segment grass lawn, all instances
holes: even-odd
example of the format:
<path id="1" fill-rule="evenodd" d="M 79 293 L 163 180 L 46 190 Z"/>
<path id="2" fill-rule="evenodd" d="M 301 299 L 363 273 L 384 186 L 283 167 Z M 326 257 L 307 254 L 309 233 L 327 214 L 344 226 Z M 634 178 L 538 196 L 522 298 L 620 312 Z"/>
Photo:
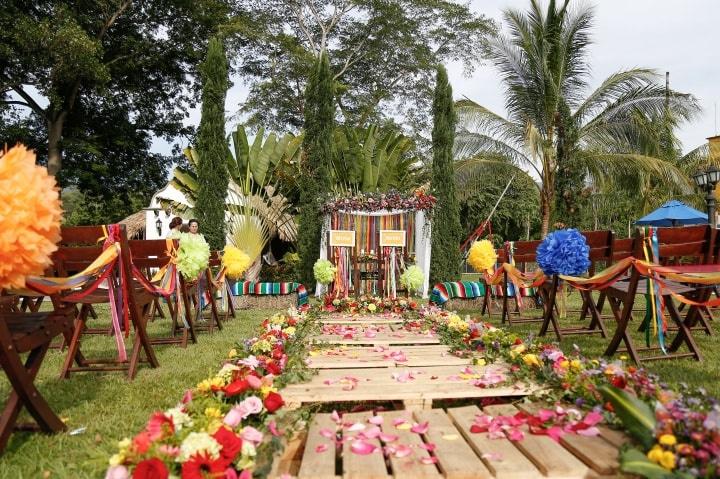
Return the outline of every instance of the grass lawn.
<path id="1" fill-rule="evenodd" d="M 238 318 L 225 324 L 225 329 L 212 335 L 199 333 L 199 343 L 184 350 L 174 346 L 158 346 L 155 350 L 162 367 L 154 370 L 142 366 L 135 380 L 129 383 L 121 373 L 75 374 L 68 380 L 59 380 L 58 376 L 64 354 L 56 350 L 49 352 L 38 377 L 39 388 L 59 415 L 67 420 L 69 432 L 83 428 L 81 433 L 72 436 L 67 432 L 52 436 L 34 433 L 15 433 L 0 461 L 0 478 L 103 478 L 109 456 L 116 451 L 116 441 L 141 431 L 151 411 L 171 407 L 179 401 L 184 390 L 215 372 L 224 355 L 239 341 L 252 335 L 262 320 L 276 311 L 252 310 L 239 312 Z M 717 336 L 709 337 L 699 331 L 694 333 L 705 359 L 701 364 L 687 359 L 646 363 L 648 368 L 670 384 L 686 383 L 692 387 L 705 387 L 711 395 L 720 396 L 720 353 Z M 562 342 L 562 348 L 570 352 L 576 343 L 587 356 L 601 356 L 607 341 L 595 336 L 570 336 Z M 113 356 L 114 343 L 111 338 L 104 336 L 88 336 L 83 349 L 91 356 L 101 352 Z M 537 334 L 540 323 L 529 323 L 512 327 L 520 334 Z M 168 319 L 150 323 L 150 335 L 156 335 L 168 330 Z M 0 381 L 0 398 L 7 397 L 9 386 L 4 376 Z M 95 325 L 108 324 L 107 310 L 101 310 Z M 568 302 L 568 308 L 578 308 L 577 294 L 572 294 Z M 490 322 L 500 325 L 499 310 Z M 643 344 L 643 336 L 636 334 L 638 346 Z M 479 311 L 460 311 L 478 317 Z M 614 323 L 606 319 L 606 324 L 612 332 Z M 633 330 L 640 324 L 637 317 Z"/>
<path id="2" fill-rule="evenodd" d="M 716 321 L 710 323 L 715 336 L 708 336 L 701 330 L 693 331 L 693 335 L 703 356 L 703 362 L 698 362 L 691 358 L 687 358 L 644 362 L 643 366 L 650 371 L 659 375 L 661 379 L 668 384 L 678 386 L 684 383 L 693 388 L 703 387 L 713 396 L 720 397 L 720 322 Z M 575 344 L 579 347 L 583 355 L 590 357 L 597 357 L 602 355 L 615 329 L 615 322 L 611 319 L 605 319 L 604 322 L 608 331 L 608 339 L 604 339 L 598 334 L 565 336 L 560 347 L 567 352 L 572 351 Z M 636 332 L 644 315 L 637 311 L 628 328 L 632 333 L 636 348 L 645 346 L 645 334 Z M 538 334 L 541 323 L 526 323 L 513 326 L 512 330 L 524 335 Z M 560 320 L 561 326 L 582 325 L 578 320 L 578 313 L 568 313 L 568 318 Z M 567 303 L 568 309 L 579 309 L 580 301 L 577 293 L 570 293 Z M 491 323 L 500 327 L 500 308 L 494 308 Z M 480 311 L 461 311 L 460 313 L 479 317 Z M 539 309 L 529 310 L 529 317 L 541 315 Z M 557 341 L 551 328 L 547 336 L 548 341 Z M 670 340 L 665 339 L 668 346 L 676 333 L 668 332 Z M 657 346 L 657 338 L 651 337 L 651 346 Z M 606 305 L 604 313 L 610 316 L 610 308 Z M 714 316 L 720 320 L 720 312 L 714 311 Z M 653 351 L 651 355 L 659 355 L 661 351 Z M 688 352 L 683 345 L 682 352 Z"/>
<path id="3" fill-rule="evenodd" d="M 110 455 L 116 452 L 116 443 L 124 437 L 133 435 L 142 429 L 152 411 L 174 406 L 182 397 L 184 391 L 206 377 L 216 372 L 222 359 L 235 343 L 254 334 L 262 320 L 276 311 L 250 310 L 239 312 L 235 319 L 225 323 L 222 332 L 198 333 L 198 343 L 182 349 L 174 345 L 158 346 L 154 348 L 161 366 L 157 370 L 141 365 L 134 381 L 128 381 L 123 373 L 75 373 L 67 381 L 58 378 L 64 354 L 57 350 L 49 351 L 38 376 L 36 384 L 55 412 L 68 423 L 68 432 L 50 436 L 38 433 L 15 433 L 0 460 L 0 478 L 27 479 L 34 478 L 102 478 Z M 83 350 L 90 358 L 104 353 L 111 356 L 115 355 L 113 338 L 105 336 L 87 336 L 83 343 Z M 169 330 L 169 319 L 159 319 L 149 325 L 150 336 L 162 334 Z M 4 375 L 0 380 L 0 397 L 4 403 L 9 393 L 9 383 Z M 109 323 L 107 310 L 99 309 L 99 320 L 90 322 L 91 327 Z M 83 430 L 75 436 L 68 433 L 74 430 Z"/>

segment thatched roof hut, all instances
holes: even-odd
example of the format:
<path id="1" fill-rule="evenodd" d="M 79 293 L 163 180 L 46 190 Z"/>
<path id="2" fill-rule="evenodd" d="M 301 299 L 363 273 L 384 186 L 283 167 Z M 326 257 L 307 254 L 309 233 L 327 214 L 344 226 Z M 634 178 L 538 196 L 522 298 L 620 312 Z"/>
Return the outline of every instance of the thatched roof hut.
<path id="1" fill-rule="evenodd" d="M 145 239 L 146 219 L 146 212 L 142 210 L 127 217 L 119 222 L 121 224 L 125 224 L 127 233 L 129 239 Z"/>

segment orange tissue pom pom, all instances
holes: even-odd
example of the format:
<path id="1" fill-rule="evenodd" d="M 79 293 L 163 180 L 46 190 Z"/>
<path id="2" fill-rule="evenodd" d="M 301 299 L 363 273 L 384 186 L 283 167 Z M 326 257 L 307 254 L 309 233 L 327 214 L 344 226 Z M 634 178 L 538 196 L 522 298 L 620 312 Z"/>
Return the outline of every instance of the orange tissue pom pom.
<path id="1" fill-rule="evenodd" d="M 25 286 L 25 277 L 31 275 L 40 275 L 51 263 L 50 255 L 57 249 L 57 244 L 60 239 L 60 227 L 62 212 L 58 188 L 54 177 L 50 176 L 45 168 L 35 164 L 35 154 L 22 145 L 17 145 L 4 154 L 0 154 L 0 288 L 21 288 Z"/>

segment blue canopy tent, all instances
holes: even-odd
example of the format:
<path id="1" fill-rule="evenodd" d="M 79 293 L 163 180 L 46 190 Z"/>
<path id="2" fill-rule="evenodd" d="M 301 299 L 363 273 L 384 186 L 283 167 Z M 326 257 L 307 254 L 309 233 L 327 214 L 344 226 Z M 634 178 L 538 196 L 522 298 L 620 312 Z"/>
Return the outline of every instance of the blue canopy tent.
<path id="1" fill-rule="evenodd" d="M 654 211 L 636 221 L 635 225 L 664 226 L 679 226 L 701 224 L 708 224 L 708 218 L 707 214 L 690 207 L 679 201 L 675 200 L 670 200 Z"/>

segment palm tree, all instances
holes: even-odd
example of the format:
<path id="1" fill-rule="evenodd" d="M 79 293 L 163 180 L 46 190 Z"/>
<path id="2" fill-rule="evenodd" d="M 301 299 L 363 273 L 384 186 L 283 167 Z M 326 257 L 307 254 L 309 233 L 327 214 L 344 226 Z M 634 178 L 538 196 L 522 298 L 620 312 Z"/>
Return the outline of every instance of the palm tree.
<path id="1" fill-rule="evenodd" d="M 537 0 L 531 0 L 528 13 L 509 8 L 503 12 L 510 34 L 500 34 L 489 41 L 487 55 L 500 72 L 505 87 L 507 119 L 468 99 L 457 102 L 460 130 L 456 139 L 456 156 L 465 160 L 459 168 L 473 168 L 486 166 L 488 162 L 508 162 L 529 171 L 538 183 L 543 236 L 547 233 L 555 198 L 555 180 L 561 162 L 571 159 L 582 166 L 585 175 L 599 183 L 607 182 L 620 173 L 649 172 L 667 182 L 689 186 L 688 180 L 676 166 L 659 158 L 638 153 L 636 149 L 628 147 L 636 132 L 637 125 L 631 121 L 632 115 L 639 113 L 649 117 L 657 117 L 668 107 L 677 120 L 688 120 L 699 110 L 695 99 L 689 95 L 665 91 L 653 71 L 639 68 L 618 72 L 605 79 L 596 90 L 589 92 L 589 67 L 587 56 L 594 11 L 589 7 L 570 9 L 566 0 L 559 6 L 552 0 L 544 12 Z"/>

